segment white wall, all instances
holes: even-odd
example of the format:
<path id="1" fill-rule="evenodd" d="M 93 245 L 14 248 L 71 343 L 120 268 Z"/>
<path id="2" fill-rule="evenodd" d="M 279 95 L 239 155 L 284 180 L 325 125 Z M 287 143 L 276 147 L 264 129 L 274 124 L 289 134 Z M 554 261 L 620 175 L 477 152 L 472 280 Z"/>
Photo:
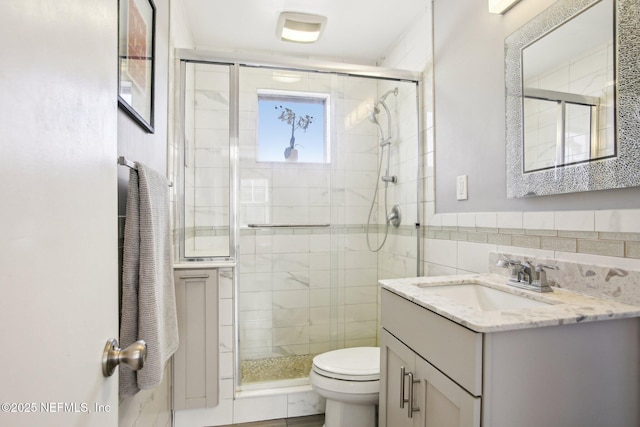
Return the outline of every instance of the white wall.
<path id="1" fill-rule="evenodd" d="M 118 109 L 118 156 L 124 156 L 132 161 L 138 161 L 162 173 L 167 173 L 168 169 L 167 159 L 169 95 L 170 49 L 174 41 L 170 40 L 170 0 L 153 0 L 156 7 L 155 65 L 154 133 L 148 133 L 130 118 L 122 109 Z M 119 399 L 119 427 L 142 425 L 158 427 L 167 427 L 171 425 L 170 398 L 171 377 L 170 363 L 168 363 L 162 383 L 152 390 L 142 390 L 132 397 Z M 119 245 L 120 255 L 122 250 L 129 169 L 125 167 L 118 167 L 118 194 L 119 198 L 118 217 L 120 234 Z M 182 34 L 179 30 L 171 34 Z"/>
<path id="2" fill-rule="evenodd" d="M 435 192 L 437 200 L 436 209 L 438 213 L 517 211 L 543 211 L 638 207 L 640 188 L 588 192 L 522 199 L 505 199 L 505 124 L 504 79 L 504 39 L 551 4 L 554 0 L 522 0 L 504 15 L 488 14 L 485 1 L 463 2 L 434 0 L 434 43 L 435 109 L 436 113 L 435 132 L 436 145 L 435 158 L 436 163 Z M 455 197 L 455 178 L 459 175 L 469 175 L 469 201 L 457 201 Z"/>
<path id="3" fill-rule="evenodd" d="M 429 275 L 453 274 L 489 271 L 489 252 L 493 251 L 636 271 L 640 269 L 640 255 L 637 250 L 640 239 L 640 228 L 637 224 L 640 188 L 591 192 L 513 200 L 505 198 L 505 165 L 503 47 L 505 37 L 554 2 L 550 0 L 523 0 L 505 15 L 489 15 L 485 2 L 459 3 L 435 0 L 434 13 L 434 41 L 435 155 L 426 154 L 426 171 L 435 158 L 435 184 L 427 179 L 425 209 L 428 213 L 424 244 L 424 272 Z M 469 174 L 469 201 L 455 201 L 455 176 Z M 430 198 L 434 194 L 435 207 Z M 626 295 L 616 295 L 623 300 Z"/>

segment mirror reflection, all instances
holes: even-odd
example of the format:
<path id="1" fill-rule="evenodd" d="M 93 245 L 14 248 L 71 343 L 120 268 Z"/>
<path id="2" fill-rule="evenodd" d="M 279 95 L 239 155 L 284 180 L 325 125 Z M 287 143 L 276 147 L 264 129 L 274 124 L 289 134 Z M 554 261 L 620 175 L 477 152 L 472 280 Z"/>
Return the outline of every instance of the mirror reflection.
<path id="1" fill-rule="evenodd" d="M 614 0 L 602 0 L 531 43 L 522 49 L 523 139 L 523 169 L 525 173 L 616 156 L 615 121 L 615 85 Z"/>

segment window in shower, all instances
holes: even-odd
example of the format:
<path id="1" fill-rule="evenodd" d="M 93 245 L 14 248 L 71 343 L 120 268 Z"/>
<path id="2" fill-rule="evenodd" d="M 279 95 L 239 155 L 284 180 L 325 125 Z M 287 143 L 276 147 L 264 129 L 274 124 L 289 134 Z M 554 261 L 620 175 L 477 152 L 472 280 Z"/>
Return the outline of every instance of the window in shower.
<path id="1" fill-rule="evenodd" d="M 330 163 L 328 132 L 328 124 L 329 94 L 267 90 L 258 90 L 257 161 L 264 162 Z"/>

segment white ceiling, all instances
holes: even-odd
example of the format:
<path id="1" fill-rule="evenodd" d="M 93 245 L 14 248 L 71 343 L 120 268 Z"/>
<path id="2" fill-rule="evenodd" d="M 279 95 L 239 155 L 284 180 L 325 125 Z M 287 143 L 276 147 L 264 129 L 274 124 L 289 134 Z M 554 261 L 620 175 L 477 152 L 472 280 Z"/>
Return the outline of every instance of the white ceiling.
<path id="1" fill-rule="evenodd" d="M 181 0 L 197 48 L 212 50 L 236 50 L 304 56 L 321 57 L 348 62 L 373 65 L 399 37 L 408 28 L 426 12 L 427 0 Z M 279 14 L 283 11 L 288 11 L 317 14 L 327 17 L 327 24 L 321 39 L 313 44 L 300 44 L 282 41 L 276 37 L 276 26 Z"/>

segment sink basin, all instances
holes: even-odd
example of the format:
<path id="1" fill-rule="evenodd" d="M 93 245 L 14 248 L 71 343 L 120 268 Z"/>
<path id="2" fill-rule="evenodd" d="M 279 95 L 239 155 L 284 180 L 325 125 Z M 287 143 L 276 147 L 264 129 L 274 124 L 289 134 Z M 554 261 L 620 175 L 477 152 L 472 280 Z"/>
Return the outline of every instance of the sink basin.
<path id="1" fill-rule="evenodd" d="M 457 304 L 467 306 L 480 311 L 490 311 L 529 308 L 548 306 L 549 303 L 535 300 L 525 297 L 498 290 L 477 284 L 455 284 L 450 285 L 427 287 L 422 288 L 423 293 L 439 296 L 448 299 Z"/>

